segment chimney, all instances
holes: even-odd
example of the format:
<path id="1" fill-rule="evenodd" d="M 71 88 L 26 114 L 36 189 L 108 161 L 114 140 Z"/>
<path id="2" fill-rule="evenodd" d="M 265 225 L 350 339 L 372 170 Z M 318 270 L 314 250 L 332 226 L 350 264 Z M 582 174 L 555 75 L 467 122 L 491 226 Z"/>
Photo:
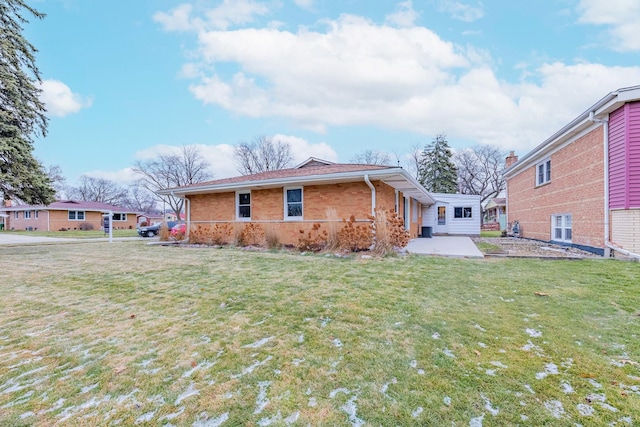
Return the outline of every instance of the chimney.
<path id="1" fill-rule="evenodd" d="M 511 151 L 505 160 L 505 169 L 507 169 L 509 168 L 518 161 L 518 157 L 519 156 L 515 155 L 514 151 Z"/>
<path id="2" fill-rule="evenodd" d="M 7 207 L 12 207 L 12 200 L 10 199 L 6 200 L 4 200 L 4 206 Z"/>

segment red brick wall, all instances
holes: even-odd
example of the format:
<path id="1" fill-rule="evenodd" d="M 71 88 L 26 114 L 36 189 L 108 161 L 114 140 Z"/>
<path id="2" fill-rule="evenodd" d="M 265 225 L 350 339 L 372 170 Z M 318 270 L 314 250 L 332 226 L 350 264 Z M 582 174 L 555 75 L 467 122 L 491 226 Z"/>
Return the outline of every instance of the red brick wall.
<path id="1" fill-rule="evenodd" d="M 323 222 L 327 220 L 327 208 L 335 208 L 339 220 L 348 219 L 352 214 L 360 221 L 365 221 L 371 212 L 371 190 L 366 183 L 360 182 L 325 185 L 304 185 L 303 196 L 303 221 L 284 221 L 284 189 L 280 188 L 251 191 L 251 221 L 261 223 L 266 228 L 279 233 L 281 242 L 287 244 L 297 244 L 300 234 L 299 229 L 309 230 L 315 222 Z M 216 221 L 235 223 L 234 227 L 241 230 L 244 225 L 240 222 L 236 222 L 236 201 L 235 192 L 191 196 L 191 222 L 204 224 Z M 379 181 L 372 182 L 376 190 L 376 206 L 385 208 L 389 211 L 393 211 L 395 206 L 395 189 Z M 411 233 L 413 237 L 417 236 L 421 222 L 420 215 L 418 221 L 411 224 Z M 401 202 L 403 193 L 399 194 Z M 421 206 L 417 211 L 421 214 Z"/>
<path id="2" fill-rule="evenodd" d="M 536 166 L 533 165 L 508 180 L 508 221 L 512 222 L 516 220 L 520 222 L 523 237 L 551 241 L 551 216 L 555 214 L 572 214 L 572 243 L 600 248 L 604 248 L 604 187 L 603 128 L 599 127 L 551 155 L 551 181 L 547 184 L 536 187 Z"/>

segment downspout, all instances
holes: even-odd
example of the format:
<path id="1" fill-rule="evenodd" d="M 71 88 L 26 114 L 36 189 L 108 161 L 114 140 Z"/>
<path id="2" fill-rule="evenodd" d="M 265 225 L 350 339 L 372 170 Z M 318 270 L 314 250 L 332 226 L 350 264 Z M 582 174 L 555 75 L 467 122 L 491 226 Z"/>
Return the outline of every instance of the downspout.
<path id="1" fill-rule="evenodd" d="M 368 173 L 364 175 L 364 180 L 371 190 L 371 205 L 372 203 L 371 211 L 371 215 L 375 217 L 376 197 L 376 193 L 375 188 L 369 179 Z"/>
<path id="2" fill-rule="evenodd" d="M 633 258 L 640 259 L 640 255 L 630 252 L 618 247 L 609 240 L 610 229 L 609 212 L 609 130 L 609 119 L 599 119 L 595 118 L 595 112 L 591 111 L 589 115 L 589 120 L 593 122 L 603 124 L 604 142 L 604 240 L 605 244 L 604 257 L 611 257 L 611 249 Z"/>

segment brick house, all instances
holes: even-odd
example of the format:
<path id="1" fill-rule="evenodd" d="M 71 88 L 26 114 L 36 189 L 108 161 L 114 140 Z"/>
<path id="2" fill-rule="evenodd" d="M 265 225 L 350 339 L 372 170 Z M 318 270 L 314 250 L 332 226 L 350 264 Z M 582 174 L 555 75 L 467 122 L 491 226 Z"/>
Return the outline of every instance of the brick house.
<path id="1" fill-rule="evenodd" d="M 512 153 L 507 159 L 506 169 L 508 222 L 519 221 L 523 237 L 580 247 L 600 255 L 610 256 L 612 250 L 640 258 L 640 175 L 640 85 L 611 92 L 537 147 L 519 159 Z"/>
<path id="2" fill-rule="evenodd" d="M 237 232 L 249 222 L 258 223 L 277 234 L 281 243 L 293 245 L 298 242 L 301 229 L 308 230 L 316 223 L 324 223 L 349 219 L 352 214 L 358 222 L 368 221 L 367 216 L 373 214 L 375 209 L 383 208 L 397 212 L 404 219 L 405 227 L 412 237 L 418 237 L 421 232 L 423 206 L 431 205 L 435 202 L 431 195 L 405 170 L 399 167 L 353 164 L 336 164 L 318 159 L 312 158 L 293 168 L 222 179 L 165 190 L 159 194 L 172 194 L 186 199 L 186 213 L 188 227 L 199 225 L 231 224 Z"/>
<path id="3" fill-rule="evenodd" d="M 54 202 L 49 205 L 28 205 L 6 206 L 0 210 L 0 213 L 5 214 L 5 228 L 9 230 L 28 230 L 57 231 L 62 229 L 77 230 L 91 227 L 96 230 L 100 230 L 103 225 L 103 215 L 113 211 L 113 219 L 112 223 L 114 229 L 134 229 L 136 225 L 136 217 L 137 213 L 132 210 L 111 205 L 105 203 L 67 200 Z"/>

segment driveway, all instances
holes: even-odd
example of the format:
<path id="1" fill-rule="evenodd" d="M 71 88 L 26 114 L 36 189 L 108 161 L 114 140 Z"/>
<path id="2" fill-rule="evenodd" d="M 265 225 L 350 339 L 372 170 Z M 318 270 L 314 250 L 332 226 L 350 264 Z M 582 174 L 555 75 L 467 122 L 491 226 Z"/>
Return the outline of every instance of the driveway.
<path id="1" fill-rule="evenodd" d="M 422 238 L 412 239 L 406 247 L 407 252 L 416 254 L 433 255 L 450 257 L 473 258 L 484 258 L 484 256 L 469 237 L 463 236 L 435 236 L 431 238 Z"/>

